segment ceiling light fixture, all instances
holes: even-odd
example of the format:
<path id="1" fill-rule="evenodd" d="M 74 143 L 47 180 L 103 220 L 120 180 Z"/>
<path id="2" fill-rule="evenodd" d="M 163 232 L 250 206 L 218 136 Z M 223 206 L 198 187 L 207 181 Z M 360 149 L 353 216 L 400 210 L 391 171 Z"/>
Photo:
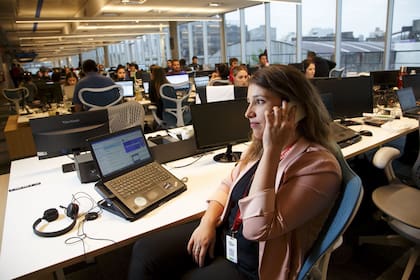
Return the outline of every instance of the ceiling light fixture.
<path id="1" fill-rule="evenodd" d="M 217 2 L 209 2 L 208 6 L 211 7 L 217 7 L 221 6 L 221 3 Z"/>
<path id="2" fill-rule="evenodd" d="M 47 18 L 42 19 L 30 18 L 20 18 L 16 20 L 16 24 L 39 23 L 65 23 L 100 22 L 153 22 L 178 21 L 182 22 L 189 21 L 220 21 L 222 20 L 212 17 L 161 17 L 163 18 L 155 17 L 129 18 L 121 17 L 114 18 L 97 17 L 85 17 L 81 18 L 53 18 L 45 19 Z"/>
<path id="3" fill-rule="evenodd" d="M 140 5 L 143 4 L 148 0 L 121 0 L 121 4 L 131 4 L 138 5 L 136 4 Z"/>

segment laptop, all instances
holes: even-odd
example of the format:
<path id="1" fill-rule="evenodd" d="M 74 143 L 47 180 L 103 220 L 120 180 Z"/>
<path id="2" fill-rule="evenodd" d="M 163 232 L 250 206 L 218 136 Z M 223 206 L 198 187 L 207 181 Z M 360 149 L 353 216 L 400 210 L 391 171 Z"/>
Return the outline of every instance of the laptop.
<path id="1" fill-rule="evenodd" d="M 151 152 L 140 126 L 136 126 L 128 129 L 97 137 L 88 140 L 94 160 L 97 164 L 102 186 L 112 194 L 109 198 L 115 198 L 129 210 L 133 215 L 144 215 L 163 203 L 186 190 L 186 185 L 153 159 Z"/>
<path id="2" fill-rule="evenodd" d="M 336 142 L 340 147 L 340 148 L 344 148 L 360 141 L 362 138 L 360 134 L 350 128 L 347 127 L 336 122 L 332 122 L 331 125 L 333 136 Z"/>
<path id="3" fill-rule="evenodd" d="M 125 80 L 121 81 L 115 81 L 115 84 L 120 85 L 123 89 L 123 96 L 126 97 L 134 97 L 134 84 L 133 80 Z"/>
<path id="4" fill-rule="evenodd" d="M 407 87 L 409 88 L 402 88 L 397 91 L 397 94 L 402 112 L 405 117 L 415 118 L 419 118 L 420 116 L 420 107 L 416 105 L 416 101 L 414 93 L 412 87 Z"/>

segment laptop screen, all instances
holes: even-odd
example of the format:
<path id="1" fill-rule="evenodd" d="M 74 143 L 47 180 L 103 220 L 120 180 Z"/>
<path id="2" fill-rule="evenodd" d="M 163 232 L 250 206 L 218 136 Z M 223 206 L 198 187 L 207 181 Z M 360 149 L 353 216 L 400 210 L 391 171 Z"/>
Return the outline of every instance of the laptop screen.
<path id="1" fill-rule="evenodd" d="M 96 160 L 102 176 L 106 177 L 120 172 L 138 167 L 150 162 L 153 160 L 145 139 L 140 127 L 136 127 L 131 129 L 126 130 L 100 137 L 96 139 L 90 140 L 91 148 Z"/>
<path id="2" fill-rule="evenodd" d="M 127 80 L 123 81 L 115 81 L 115 84 L 122 86 L 123 90 L 123 96 L 126 97 L 134 97 L 134 89 L 133 84 L 134 84 L 132 80 Z"/>
<path id="3" fill-rule="evenodd" d="M 403 88 L 399 90 L 398 89 L 397 93 L 402 112 L 415 108 L 416 108 L 416 101 L 412 88 Z"/>
<path id="4" fill-rule="evenodd" d="M 209 81 L 209 77 L 207 76 L 199 76 L 201 77 L 196 77 L 194 78 L 195 86 L 198 87 L 203 87 L 207 86 L 207 85 Z"/>
<path id="5" fill-rule="evenodd" d="M 168 81 L 172 84 L 182 83 L 185 82 L 189 81 L 189 77 L 188 74 L 179 74 L 175 75 L 167 75 L 166 77 Z"/>

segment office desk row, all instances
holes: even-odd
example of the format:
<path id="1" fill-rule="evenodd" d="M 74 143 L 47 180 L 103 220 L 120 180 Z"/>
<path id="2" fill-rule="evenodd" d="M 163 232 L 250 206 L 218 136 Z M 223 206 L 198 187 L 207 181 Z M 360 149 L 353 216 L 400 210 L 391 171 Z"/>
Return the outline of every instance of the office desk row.
<path id="1" fill-rule="evenodd" d="M 157 230 L 200 217 L 207 206 L 206 200 L 235 164 L 229 163 L 215 163 L 212 156 L 223 150 L 187 158 L 168 163 L 163 165 L 180 178 L 188 178 L 186 191 L 138 220 L 130 222 L 106 211 L 102 212 L 98 220 L 84 222 L 84 231 L 87 236 L 103 240 L 84 239 L 85 253 L 81 241 L 73 244 L 65 244 L 68 238 L 77 237 L 77 226 L 65 235 L 52 238 L 39 237 L 33 233 L 32 226 L 35 220 L 42 217 L 44 210 L 58 207 L 60 215 L 59 220 L 46 225 L 42 224 L 37 229 L 44 231 L 55 231 L 63 228 L 71 223 L 71 219 L 65 216 L 59 205 L 66 206 L 76 198 L 81 207 L 78 225 L 84 219 L 83 215 L 93 206 L 87 195 L 95 201 L 102 199 L 94 189 L 94 183 L 81 184 L 75 172 L 62 174 L 61 164 L 73 162 L 66 156 L 41 160 L 34 157 L 13 161 L 11 167 L 9 190 L 29 185 L 33 186 L 9 192 L 5 214 L 4 230 L 0 258 L 0 279 L 10 279 L 42 272 L 51 272 L 133 243 L 139 237 Z M 404 129 L 392 131 L 382 128 L 363 125 L 354 127 L 355 130 L 368 129 L 373 132 L 373 137 L 363 136 L 361 141 L 342 150 L 345 157 L 349 158 L 418 129 L 418 121 L 403 120 Z M 233 150 L 245 150 L 247 143 L 235 146 Z"/>

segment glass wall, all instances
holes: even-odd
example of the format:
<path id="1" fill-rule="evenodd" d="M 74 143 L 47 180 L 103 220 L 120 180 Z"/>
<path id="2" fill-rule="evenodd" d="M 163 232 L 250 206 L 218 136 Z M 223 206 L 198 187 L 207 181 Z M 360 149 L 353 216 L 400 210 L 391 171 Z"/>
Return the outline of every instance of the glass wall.
<path id="1" fill-rule="evenodd" d="M 270 3 L 270 11 L 271 27 L 274 33 L 271 37 L 271 52 L 269 55 L 270 59 L 270 63 L 275 63 L 286 64 L 295 62 L 296 58 L 296 4 L 292 3 L 278 2 Z"/>
<path id="2" fill-rule="evenodd" d="M 395 0 L 394 5 L 393 27 L 392 32 L 393 36 L 391 50 L 392 50 L 391 61 L 391 69 L 399 69 L 400 66 L 411 66 L 420 67 L 420 14 L 418 8 L 419 4 L 418 0 Z"/>
<path id="3" fill-rule="evenodd" d="M 246 40 L 245 38 L 246 45 L 245 48 L 246 52 L 245 56 L 246 60 L 244 63 L 251 65 L 256 65 L 258 62 L 258 58 L 259 54 L 263 53 L 267 46 L 265 39 L 266 34 L 265 17 L 265 13 L 264 4 L 255 6 L 245 9 Z"/>
<path id="4" fill-rule="evenodd" d="M 179 23 L 178 28 L 179 58 L 184 58 L 189 64 L 193 55 L 199 56 L 199 63 L 204 64 L 206 69 L 213 68 L 215 63 L 228 60 L 232 57 L 236 57 L 243 63 L 254 65 L 258 62 L 258 55 L 268 48 L 270 64 L 296 62 L 296 47 L 297 20 L 301 20 L 302 34 L 301 54 L 304 59 L 308 50 L 315 51 L 318 55 L 334 61 L 336 24 L 336 0 L 302 0 L 301 4 L 277 1 L 233 11 L 224 15 L 225 47 L 222 53 L 220 27 L 221 22 L 201 22 Z M 346 69 L 344 73 L 357 72 L 366 72 L 384 69 L 384 51 L 388 0 L 342 0 L 340 65 Z M 396 69 L 403 65 L 408 66 L 420 66 L 420 16 L 416 9 L 418 0 L 394 0 L 394 12 L 392 24 L 392 40 L 389 69 Z M 81 54 L 82 59 L 92 58 L 101 63 L 108 61 L 108 65 L 114 66 L 128 62 L 135 62 L 142 66 L 147 67 L 152 64 L 164 65 L 169 52 L 167 44 L 169 41 L 168 28 L 164 28 L 165 35 L 143 35 L 137 39 L 108 46 L 106 53 L 103 48 Z M 79 55 L 56 60 L 52 64 L 79 66 Z M 302 17 L 297 19 L 296 6 L 301 5 Z M 266 29 L 266 18 L 270 20 L 270 26 Z M 269 36 L 265 36 L 268 29 Z M 222 57 L 223 52 L 227 57 Z"/>
<path id="5" fill-rule="evenodd" d="M 374 0 L 370 1 L 362 0 L 343 0 L 342 13 L 342 32 L 341 55 L 341 63 L 346 72 L 367 72 L 382 69 L 384 62 L 384 52 L 387 6 L 387 0 Z"/>
<path id="6" fill-rule="evenodd" d="M 241 49 L 241 31 L 240 18 L 240 14 L 239 10 L 238 10 L 225 14 L 225 34 L 226 48 L 227 62 L 230 58 L 235 57 L 241 60 L 242 56 Z"/>

